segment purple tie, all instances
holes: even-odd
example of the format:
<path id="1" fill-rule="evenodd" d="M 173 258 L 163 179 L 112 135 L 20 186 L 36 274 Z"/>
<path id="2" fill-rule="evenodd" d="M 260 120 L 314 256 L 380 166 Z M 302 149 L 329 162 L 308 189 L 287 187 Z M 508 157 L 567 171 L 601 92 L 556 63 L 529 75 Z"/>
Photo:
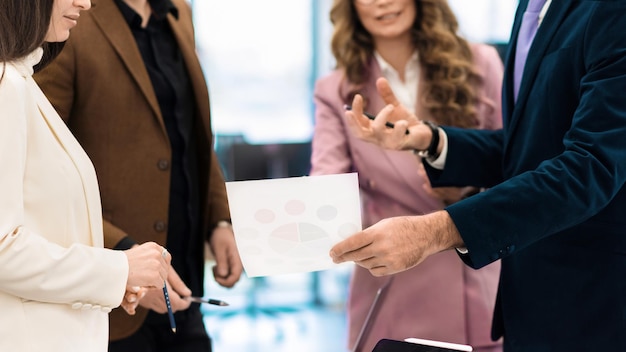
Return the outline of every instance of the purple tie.
<path id="1" fill-rule="evenodd" d="M 525 11 L 518 35 L 516 50 L 514 72 L 514 99 L 516 102 L 519 91 L 524 69 L 524 67 L 528 53 L 539 24 L 539 14 L 544 5 L 547 0 L 530 0 Z"/>

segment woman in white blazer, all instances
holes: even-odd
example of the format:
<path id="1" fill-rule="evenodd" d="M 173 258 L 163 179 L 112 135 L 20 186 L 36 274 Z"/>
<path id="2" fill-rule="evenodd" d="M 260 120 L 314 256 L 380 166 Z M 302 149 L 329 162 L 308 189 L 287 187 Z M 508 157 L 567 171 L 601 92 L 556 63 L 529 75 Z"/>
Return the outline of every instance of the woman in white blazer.
<path id="1" fill-rule="evenodd" d="M 162 288 L 171 258 L 163 248 L 153 242 L 127 251 L 114 251 L 103 248 L 102 219 L 99 192 L 95 172 L 90 160 L 31 77 L 35 67 L 44 55 L 46 62 L 54 56 L 54 46 L 67 39 L 71 28 L 75 25 L 81 11 L 90 8 L 90 0 L 0 0 L 0 322 L 0 351 L 38 352 L 45 351 L 106 351 L 108 338 L 108 312 L 121 304 L 132 314 L 136 304 L 138 287 Z"/>

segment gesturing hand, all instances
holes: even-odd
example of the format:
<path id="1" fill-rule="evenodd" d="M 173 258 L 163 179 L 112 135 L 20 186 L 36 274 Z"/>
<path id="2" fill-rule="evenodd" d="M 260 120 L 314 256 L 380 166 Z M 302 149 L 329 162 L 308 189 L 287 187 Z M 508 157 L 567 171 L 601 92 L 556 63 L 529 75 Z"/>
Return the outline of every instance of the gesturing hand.
<path id="1" fill-rule="evenodd" d="M 354 97 L 351 109 L 345 112 L 348 126 L 354 135 L 361 139 L 388 149 L 397 150 L 415 149 L 424 145 L 428 146 L 430 135 L 426 134 L 406 134 L 407 130 L 412 126 L 419 125 L 420 121 L 417 117 L 398 101 L 391 89 L 387 80 L 383 78 L 379 78 L 376 83 L 379 94 L 388 105 L 383 108 L 376 116 L 375 120 L 371 120 L 363 114 L 363 98 L 358 94 Z M 394 125 L 394 129 L 386 127 L 386 122 L 392 122 Z M 422 136 L 429 139 L 424 141 L 420 140 Z"/>

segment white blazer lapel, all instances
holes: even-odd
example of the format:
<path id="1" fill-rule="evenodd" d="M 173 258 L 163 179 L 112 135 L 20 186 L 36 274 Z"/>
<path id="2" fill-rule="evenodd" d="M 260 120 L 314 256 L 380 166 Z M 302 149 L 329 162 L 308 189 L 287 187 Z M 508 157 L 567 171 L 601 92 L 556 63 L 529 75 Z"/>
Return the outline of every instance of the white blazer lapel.
<path id="1" fill-rule="evenodd" d="M 50 129 L 58 141 L 74 164 L 81 178 L 85 198 L 92 238 L 92 245 L 96 247 L 103 247 L 102 216 L 101 203 L 95 170 L 91 161 L 65 123 L 60 117 L 33 79 L 29 77 L 29 82 L 36 98 L 39 109 Z"/>

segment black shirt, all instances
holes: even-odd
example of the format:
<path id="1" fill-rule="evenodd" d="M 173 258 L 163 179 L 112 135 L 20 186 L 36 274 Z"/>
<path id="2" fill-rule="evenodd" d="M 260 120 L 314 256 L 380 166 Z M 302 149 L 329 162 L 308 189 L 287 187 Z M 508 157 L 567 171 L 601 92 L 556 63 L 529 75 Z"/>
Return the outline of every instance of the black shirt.
<path id="1" fill-rule="evenodd" d="M 153 12 L 146 27 L 142 28 L 142 17 L 121 0 L 115 0 L 132 32 L 151 80 L 154 91 L 156 95 L 172 150 L 171 161 L 171 177 L 169 193 L 168 229 L 166 246 L 172 255 L 172 265 L 181 278 L 197 295 L 201 294 L 203 282 L 202 272 L 195 266 L 199 258 L 191 258 L 188 254 L 200 252 L 189 248 L 192 238 L 199 235 L 199 210 L 196 141 L 194 133 L 195 103 L 194 94 L 189 76 L 179 47 L 166 17 L 169 12 L 178 20 L 178 11 L 170 0 L 150 0 Z"/>

